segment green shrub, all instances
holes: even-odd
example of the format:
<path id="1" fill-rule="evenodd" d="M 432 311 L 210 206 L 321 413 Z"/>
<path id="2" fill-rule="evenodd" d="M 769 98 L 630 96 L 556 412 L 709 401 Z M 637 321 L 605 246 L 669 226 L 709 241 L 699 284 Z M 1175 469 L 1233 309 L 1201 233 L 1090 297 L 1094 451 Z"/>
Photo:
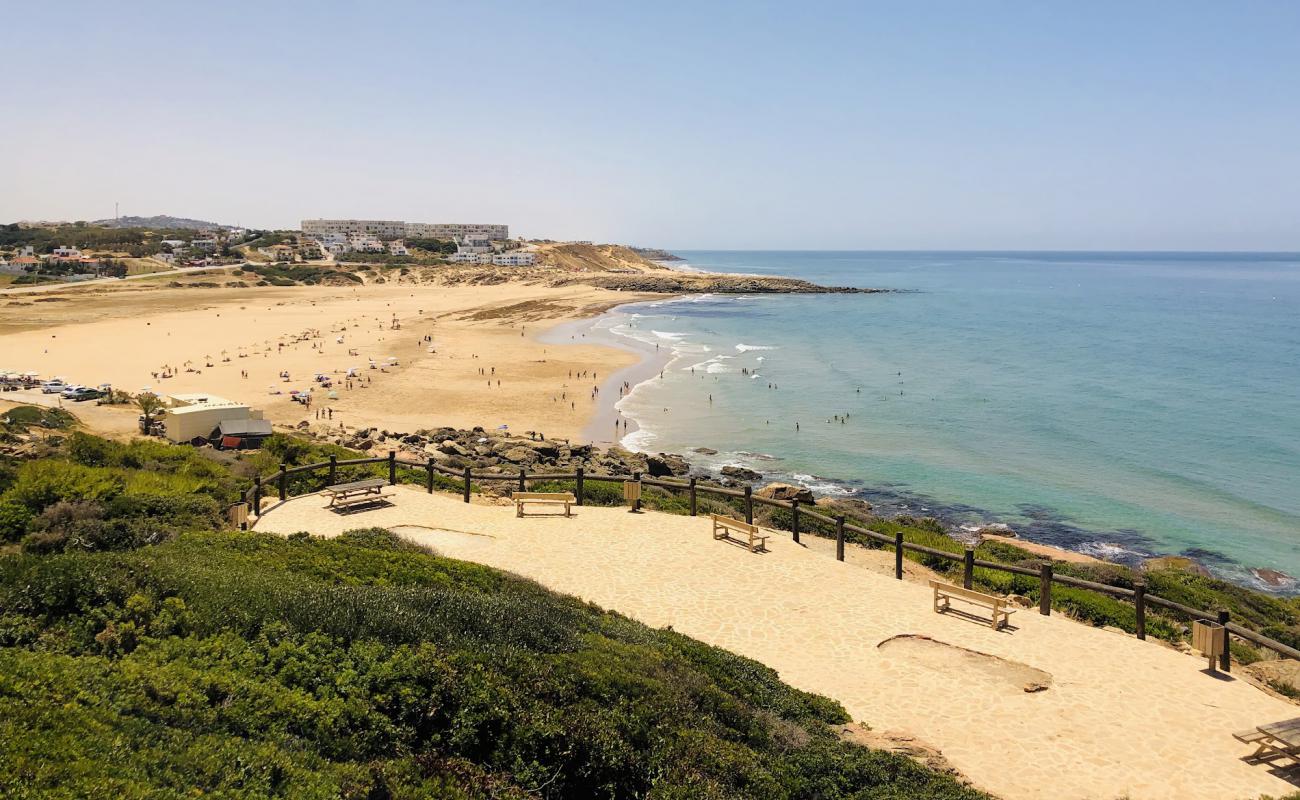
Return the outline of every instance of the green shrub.
<path id="1" fill-rule="evenodd" d="M 0 795 L 93 795 L 106 785 L 127 796 L 174 796 L 201 786 L 206 795 L 251 797 L 807 797 L 976 798 L 982 795 L 901 757 L 839 741 L 829 726 L 849 719 L 837 702 L 789 688 L 768 667 L 669 631 L 657 631 L 488 568 L 429 556 L 385 531 L 363 528 L 330 540 L 227 532 L 186 535 L 161 546 L 126 552 L 12 556 L 0 564 L 0 761 Z"/>

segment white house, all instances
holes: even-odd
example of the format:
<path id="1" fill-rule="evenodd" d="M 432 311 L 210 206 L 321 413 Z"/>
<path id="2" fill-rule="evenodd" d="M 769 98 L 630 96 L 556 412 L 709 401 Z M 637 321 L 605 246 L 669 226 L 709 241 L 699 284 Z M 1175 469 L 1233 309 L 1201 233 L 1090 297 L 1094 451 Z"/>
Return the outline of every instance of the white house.
<path id="1" fill-rule="evenodd" d="M 82 255 L 81 251 L 75 247 L 58 247 L 53 250 L 52 254 L 55 258 L 68 259 L 80 259 Z"/>
<path id="2" fill-rule="evenodd" d="M 530 266 L 536 264 L 536 255 L 532 252 L 519 250 L 496 254 L 492 256 L 492 264 L 498 266 Z"/>
<path id="3" fill-rule="evenodd" d="M 208 439 L 218 430 L 222 422 L 234 420 L 259 420 L 263 418 L 262 412 L 236 402 L 212 395 L 192 393 L 188 394 L 178 394 L 170 396 L 170 405 L 163 418 L 166 437 L 174 443 L 188 442 L 197 438 Z"/>
<path id="4" fill-rule="evenodd" d="M 358 234 L 349 238 L 349 249 L 354 252 L 373 253 L 382 253 L 385 248 L 384 243 L 376 236 L 369 234 Z"/>
<path id="5" fill-rule="evenodd" d="M 389 254 L 396 256 L 404 256 L 409 255 L 409 251 L 402 240 L 396 240 L 388 243 Z"/>

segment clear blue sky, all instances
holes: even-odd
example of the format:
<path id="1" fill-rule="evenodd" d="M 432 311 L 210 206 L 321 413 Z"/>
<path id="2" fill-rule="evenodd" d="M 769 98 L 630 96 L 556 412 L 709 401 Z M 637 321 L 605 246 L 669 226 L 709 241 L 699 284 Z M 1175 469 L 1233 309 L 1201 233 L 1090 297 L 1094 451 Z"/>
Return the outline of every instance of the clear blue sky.
<path id="1" fill-rule="evenodd" d="M 872 3 L 361 3 L 76 3 L 49 1 L 6 5 L 0 76 L 0 219 L 90 219 L 113 215 L 168 213 L 257 226 L 295 227 L 302 217 L 338 216 L 509 223 L 518 234 L 693 248 L 1300 249 L 1300 2 L 1004 2 L 1000 0 Z"/>

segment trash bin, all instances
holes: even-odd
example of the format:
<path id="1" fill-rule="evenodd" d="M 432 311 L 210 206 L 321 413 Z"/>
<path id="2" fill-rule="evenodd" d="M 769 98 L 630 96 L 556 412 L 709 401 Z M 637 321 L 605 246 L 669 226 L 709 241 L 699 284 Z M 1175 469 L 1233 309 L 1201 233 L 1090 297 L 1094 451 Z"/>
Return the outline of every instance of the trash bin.
<path id="1" fill-rule="evenodd" d="M 1224 652 L 1227 631 L 1220 623 L 1208 620 L 1195 620 L 1192 624 L 1192 647 L 1209 659 L 1209 668 L 1214 672 L 1218 657 Z"/>

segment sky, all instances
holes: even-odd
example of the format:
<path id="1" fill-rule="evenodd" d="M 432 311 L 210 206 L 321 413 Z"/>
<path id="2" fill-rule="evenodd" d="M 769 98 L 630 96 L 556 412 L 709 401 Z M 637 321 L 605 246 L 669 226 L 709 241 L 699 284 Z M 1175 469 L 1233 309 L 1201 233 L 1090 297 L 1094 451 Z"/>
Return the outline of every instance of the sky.
<path id="1" fill-rule="evenodd" d="M 1049 249 L 1300 250 L 1300 2 L 997 0 L 862 2 L 443 3 L 439 2 L 0 2 L 4 45 L 0 68 L 0 221 L 96 218 L 164 213 L 255 227 L 296 228 L 302 218 L 343 217 L 510 224 L 512 234 L 689 249 Z"/>

